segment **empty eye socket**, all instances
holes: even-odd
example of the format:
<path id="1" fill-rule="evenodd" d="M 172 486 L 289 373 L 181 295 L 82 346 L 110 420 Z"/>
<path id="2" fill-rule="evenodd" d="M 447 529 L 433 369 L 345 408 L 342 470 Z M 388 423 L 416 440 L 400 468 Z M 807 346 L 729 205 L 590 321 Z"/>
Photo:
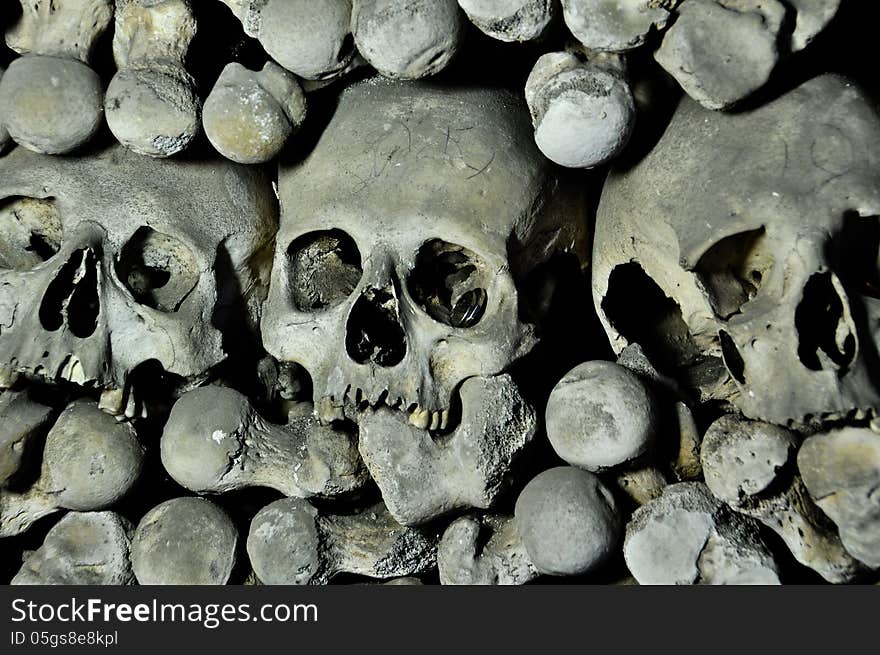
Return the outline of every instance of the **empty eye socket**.
<path id="1" fill-rule="evenodd" d="M 176 238 L 144 226 L 139 228 L 123 248 L 116 263 L 116 274 L 138 302 L 160 311 L 170 313 L 178 311 L 182 303 L 197 284 L 199 277 L 199 270 L 195 257 L 189 247 Z"/>
<path id="2" fill-rule="evenodd" d="M 357 288 L 363 273 L 360 253 L 353 239 L 341 230 L 333 229 L 308 233 L 293 240 L 287 251 L 289 260 L 288 277 L 293 304 L 300 312 L 315 312 L 325 310 L 341 303 Z"/>
<path id="3" fill-rule="evenodd" d="M 0 201 L 0 268 L 23 271 L 30 270 L 55 255 L 60 248 L 62 237 L 62 225 L 60 215 L 52 199 L 38 199 L 26 197 L 13 197 Z"/>
<path id="4" fill-rule="evenodd" d="M 439 239 L 426 242 L 418 251 L 413 269 L 408 279 L 407 288 L 412 297 L 433 319 L 455 328 L 469 328 L 478 324 L 485 312 L 488 300 L 487 290 L 487 268 L 476 254 L 468 249 Z"/>

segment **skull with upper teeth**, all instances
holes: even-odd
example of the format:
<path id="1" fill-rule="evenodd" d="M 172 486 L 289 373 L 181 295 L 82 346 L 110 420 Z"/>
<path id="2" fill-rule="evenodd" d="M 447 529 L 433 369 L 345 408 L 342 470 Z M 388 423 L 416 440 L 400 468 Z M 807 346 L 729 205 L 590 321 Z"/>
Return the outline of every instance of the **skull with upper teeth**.
<path id="1" fill-rule="evenodd" d="M 760 108 L 736 114 L 711 113 L 685 99 L 659 143 L 648 156 L 629 169 L 612 174 L 604 190 L 597 217 L 593 264 L 593 296 L 600 316 L 616 350 L 635 340 L 669 373 L 674 372 L 704 397 L 731 401 L 748 417 L 780 424 L 800 425 L 874 413 L 880 405 L 877 365 L 880 336 L 880 171 L 876 162 L 880 144 L 880 117 L 866 96 L 840 77 L 820 76 Z"/>
<path id="2" fill-rule="evenodd" d="M 404 412 L 417 428 L 444 431 L 448 426 L 454 392 L 467 377 L 497 375 L 536 343 L 535 327 L 524 318 L 524 303 L 518 294 L 518 282 L 561 243 L 568 247 L 576 245 L 583 217 L 566 215 L 579 207 L 561 189 L 560 182 L 535 148 L 527 112 L 516 98 L 498 90 L 442 88 L 416 83 L 369 80 L 345 90 L 333 118 L 309 157 L 280 171 L 282 216 L 269 295 L 263 309 L 261 328 L 266 349 L 278 359 L 302 364 L 312 375 L 316 410 L 323 421 L 354 417 L 364 407 L 390 407 Z"/>
<path id="3" fill-rule="evenodd" d="M 241 323 L 256 322 L 256 311 L 268 276 L 266 252 L 277 225 L 276 204 L 268 181 L 252 170 L 226 162 L 158 162 L 131 153 L 118 146 L 77 158 L 57 158 L 35 154 L 19 148 L 0 160 L 0 366 L 5 373 L 47 380 L 61 379 L 110 392 L 120 399 L 130 373 L 140 364 L 154 359 L 168 372 L 193 382 L 224 358 L 223 333 L 240 313 Z"/>

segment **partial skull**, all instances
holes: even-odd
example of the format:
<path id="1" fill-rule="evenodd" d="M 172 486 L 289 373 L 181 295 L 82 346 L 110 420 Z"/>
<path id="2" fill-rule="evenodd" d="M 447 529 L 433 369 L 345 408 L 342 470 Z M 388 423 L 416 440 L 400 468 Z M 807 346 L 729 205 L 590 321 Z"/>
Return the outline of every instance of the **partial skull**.
<path id="1" fill-rule="evenodd" d="M 153 161 L 116 146 L 84 157 L 60 158 L 37 155 L 20 148 L 0 160 L 0 368 L 47 380 L 62 379 L 97 389 L 124 389 L 130 373 L 140 364 L 154 359 L 168 372 L 187 380 L 198 380 L 225 357 L 223 333 L 255 323 L 268 276 L 268 257 L 263 256 L 275 231 L 277 206 L 268 180 L 255 170 L 220 161 Z"/>
<path id="2" fill-rule="evenodd" d="M 685 98 L 656 148 L 633 167 L 612 173 L 599 206 L 594 246 L 593 299 L 615 350 L 637 341 L 657 367 L 697 392 L 701 398 L 731 401 L 748 417 L 793 426 L 874 412 L 880 402 L 880 392 L 869 366 L 877 359 L 880 313 L 880 176 L 872 155 L 880 146 L 880 119 L 868 98 L 850 83 L 833 76 L 818 77 L 761 108 L 734 114 L 711 113 Z"/>

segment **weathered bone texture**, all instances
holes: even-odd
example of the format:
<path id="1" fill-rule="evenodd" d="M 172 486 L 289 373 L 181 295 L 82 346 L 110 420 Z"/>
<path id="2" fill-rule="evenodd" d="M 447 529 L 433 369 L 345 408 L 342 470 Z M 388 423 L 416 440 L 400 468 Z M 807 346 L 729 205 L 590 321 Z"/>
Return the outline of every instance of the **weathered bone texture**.
<path id="1" fill-rule="evenodd" d="M 252 521 L 247 542 L 247 550 L 256 574 L 264 584 L 325 585 L 335 575 L 345 572 L 381 579 L 424 573 L 436 566 L 436 538 L 418 529 L 400 526 L 381 504 L 354 515 L 337 515 L 320 512 L 305 500 L 286 498 L 271 503 L 258 512 Z"/>
<path id="2" fill-rule="evenodd" d="M 131 525 L 126 519 L 113 512 L 69 512 L 54 526 L 50 529 L 39 549 L 27 555 L 21 568 L 11 581 L 11 585 L 126 585 L 135 582 L 129 557 Z"/>
<path id="3" fill-rule="evenodd" d="M 113 15 L 113 0 L 19 0 L 23 11 L 20 18 L 6 33 L 6 44 L 22 56 L 11 63 L 0 83 L 0 112 L 4 126 L 16 143 L 36 152 L 58 154 L 71 152 L 91 139 L 100 127 L 103 117 L 103 88 L 99 76 L 89 67 L 88 62 L 93 47 L 109 25 Z"/>
<path id="4" fill-rule="evenodd" d="M 627 469 L 616 472 L 613 481 L 620 491 L 638 506 L 643 505 L 660 496 L 669 483 L 663 471 L 656 467 L 651 465 L 642 467 Z"/>
<path id="5" fill-rule="evenodd" d="M 391 78 L 414 80 L 438 73 L 450 63 L 462 46 L 465 34 L 466 20 L 456 0 L 353 0 L 352 29 L 356 46 L 365 59 L 382 75 Z"/>
<path id="6" fill-rule="evenodd" d="M 488 509 L 511 482 L 510 467 L 535 434 L 537 421 L 534 410 L 521 396 L 518 388 L 508 374 L 491 378 L 469 378 L 462 385 L 460 392 L 462 407 L 461 421 L 451 434 L 435 435 L 407 423 L 404 415 L 387 408 L 364 412 L 360 418 L 359 448 L 365 463 L 381 492 L 389 511 L 400 524 L 417 525 L 457 509 L 479 508 Z"/>
<path id="7" fill-rule="evenodd" d="M 168 157 L 182 152 L 198 134 L 201 103 L 193 77 L 187 71 L 184 64 L 190 44 L 197 30 L 190 0 L 116 0 L 115 26 L 113 50 L 118 71 L 109 84 L 104 103 L 108 127 L 123 145 L 140 154 L 156 157 Z"/>
<path id="8" fill-rule="evenodd" d="M 286 425 L 274 425 L 259 416 L 245 396 L 229 388 L 210 386 L 187 392 L 175 403 L 165 427 L 161 442 L 162 462 L 169 474 L 182 486 L 197 493 L 220 493 L 253 486 L 274 488 L 287 496 L 306 497 L 317 496 L 331 497 L 356 490 L 365 484 L 367 476 L 357 450 L 357 440 L 350 434 L 318 423 L 311 413 L 311 404 L 302 404 Z"/>
<path id="9" fill-rule="evenodd" d="M 286 69 L 307 80 L 332 80 L 347 72 L 356 64 L 356 50 L 353 45 L 351 34 L 351 0 L 220 0 L 229 7 L 241 22 L 247 34 L 259 40 L 266 52 L 279 64 Z"/>
<path id="10" fill-rule="evenodd" d="M 658 144 L 639 163 L 624 171 L 612 172 L 604 188 L 597 216 L 593 254 L 593 299 L 615 351 L 637 341 L 658 367 L 706 400 L 730 401 L 749 418 L 796 426 L 874 412 L 880 399 L 869 364 L 876 358 L 880 319 L 875 264 L 880 196 L 880 172 L 873 155 L 880 150 L 880 120 L 871 101 L 853 85 L 835 76 L 820 76 L 758 109 L 732 114 L 709 112 L 685 98 Z"/>
<path id="11" fill-rule="evenodd" d="M 482 32 L 495 39 L 505 42 L 524 42 L 540 38 L 552 23 L 558 11 L 556 0 L 458 0 L 458 4 L 475 26 Z"/>
<path id="12" fill-rule="evenodd" d="M 513 516 L 487 514 L 482 516 L 472 515 L 463 516 L 452 522 L 444 532 L 438 547 L 437 562 L 441 585 L 522 585 L 538 577 L 539 573 L 529 558 Z"/>
<path id="13" fill-rule="evenodd" d="M 37 520 L 62 508 L 80 511 L 92 511 L 110 508 L 131 490 L 140 476 L 143 466 L 145 450 L 130 424 L 118 422 L 88 400 L 79 400 L 72 403 L 65 408 L 46 437 L 40 476 L 27 490 L 22 492 L 0 489 L 0 538 L 23 533 Z"/>
<path id="14" fill-rule="evenodd" d="M 33 443 L 49 423 L 53 413 L 51 408 L 31 400 L 25 392 L 8 390 L 0 392 L 0 445 L 0 488 L 4 487 L 14 478 L 31 454 Z"/>
<path id="15" fill-rule="evenodd" d="M 846 552 L 832 524 L 814 504 L 795 469 L 795 456 L 799 442 L 794 434 L 778 426 L 740 419 L 732 415 L 725 415 L 713 423 L 707 430 L 702 443 L 701 457 L 707 486 L 716 497 L 736 511 L 759 521 L 779 535 L 796 559 L 833 583 L 849 582 L 863 572 L 863 567 Z"/>
<path id="16" fill-rule="evenodd" d="M 850 554 L 872 568 L 880 568 L 880 435 L 866 428 L 847 427 L 809 437 L 802 445 L 797 460 L 799 471 L 806 487 L 816 504 L 837 525 L 842 544 Z"/>
<path id="17" fill-rule="evenodd" d="M 811 43 L 828 25 L 835 17 L 840 7 L 842 0 L 785 0 L 786 4 L 794 8 L 796 12 L 795 28 L 791 36 L 791 51 L 798 51 L 803 49 Z"/>
<path id="18" fill-rule="evenodd" d="M 202 117 L 206 136 L 219 153 L 233 161 L 245 164 L 261 163 L 273 159 L 281 150 L 289 137 L 299 129 L 306 116 L 306 98 L 295 76 L 269 60 L 261 71 L 252 71 L 234 62 L 225 67 L 205 103 Z"/>
<path id="19" fill-rule="evenodd" d="M 634 372 L 615 363 L 602 361 L 591 361 L 579 365 L 567 373 L 553 389 L 548 401 L 545 414 L 547 436 L 557 455 L 569 464 L 594 472 L 598 472 L 642 459 L 648 454 L 657 434 L 659 419 L 657 404 L 651 392 Z"/>
<path id="20" fill-rule="evenodd" d="M 625 52 L 641 46 L 653 30 L 663 30 L 670 18 L 669 9 L 675 6 L 679 0 L 562 0 L 563 16 L 566 24 L 574 36 L 589 50 L 603 52 Z"/>
<path id="21" fill-rule="evenodd" d="M 779 584 L 778 567 L 771 553 L 762 541 L 756 523 L 737 515 L 713 497 L 702 483 L 688 482 L 670 485 L 659 498 L 636 510 L 627 526 L 623 552 L 628 568 L 641 585 L 739 584 Z"/>
<path id="22" fill-rule="evenodd" d="M 422 83 L 401 83 L 376 78 L 347 88 L 315 149 L 303 162 L 282 167 L 278 185 L 284 212 L 278 236 L 271 284 L 261 324 L 264 347 L 279 361 L 301 363 L 311 374 L 316 411 L 323 422 L 354 418 L 366 407 L 388 406 L 406 414 L 415 427 L 448 430 L 454 391 L 467 377 L 497 375 L 536 344 L 534 326 L 521 319 L 517 282 L 558 250 L 581 254 L 587 225 L 576 187 L 564 186 L 534 144 L 523 102 L 506 93 L 487 89 L 438 87 Z"/>
<path id="23" fill-rule="evenodd" d="M 525 95 L 532 117 L 536 143 L 546 157 L 557 164 L 571 168 L 593 168 L 606 163 L 620 153 L 627 144 L 633 131 L 636 118 L 635 102 L 621 65 L 609 57 L 597 57 L 586 62 L 571 52 L 552 52 L 539 57 L 526 83 Z"/>
<path id="24" fill-rule="evenodd" d="M 226 512 L 208 500 L 192 497 L 180 497 L 159 504 L 144 515 L 134 532 L 131 545 L 131 566 L 140 585 L 222 585 L 227 583 L 236 561 L 238 531 Z"/>
<path id="25" fill-rule="evenodd" d="M 676 79 L 688 95 L 708 109 L 725 109 L 746 98 L 766 83 L 780 58 L 779 46 L 780 36 L 786 16 L 786 7 L 777 0 L 687 0 L 678 8 L 678 18 L 665 34 L 661 47 L 655 54 L 656 61 Z"/>
<path id="26" fill-rule="evenodd" d="M 11 142 L 11 138 L 9 133 L 5 126 L 2 112 L 2 108 L 0 108 L 0 155 L 4 152 Z M 6 69 L 0 64 L 0 82 L 1 84 Z"/>
<path id="27" fill-rule="evenodd" d="M 118 145 L 81 157 L 47 157 L 18 148 L 0 160 L 0 256 L 6 264 L 0 272 L 0 367 L 33 377 L 116 390 L 117 406 L 107 409 L 131 414 L 133 394 L 126 381 L 138 365 L 153 359 L 168 372 L 195 382 L 226 357 L 222 332 L 234 333 L 257 324 L 259 304 L 264 296 L 270 262 L 265 255 L 277 227 L 277 204 L 269 180 L 258 170 L 222 160 L 207 161 L 156 160 L 140 156 Z"/>
<path id="28" fill-rule="evenodd" d="M 557 467 L 543 472 L 530 481 L 517 498 L 515 509 L 515 519 L 523 544 L 534 566 L 539 572 L 549 575 L 580 575 L 594 571 L 608 560 L 619 547 L 623 524 L 617 505 L 611 493 L 595 474 L 572 467 Z"/>

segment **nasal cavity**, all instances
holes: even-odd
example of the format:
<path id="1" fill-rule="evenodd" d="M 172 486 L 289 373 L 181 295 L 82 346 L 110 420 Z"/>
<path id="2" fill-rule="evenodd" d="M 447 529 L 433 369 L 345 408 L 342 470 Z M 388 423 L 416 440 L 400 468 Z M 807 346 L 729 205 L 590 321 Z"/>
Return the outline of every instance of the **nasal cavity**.
<path id="1" fill-rule="evenodd" d="M 39 319 L 44 329 L 54 332 L 66 325 L 71 334 L 79 338 L 87 338 L 95 332 L 100 306 L 98 293 L 97 258 L 92 250 L 82 249 L 74 252 L 68 260 L 59 270 L 44 294 L 39 311 Z"/>
<path id="2" fill-rule="evenodd" d="M 384 367 L 391 367 L 402 361 L 406 352 L 406 337 L 403 329 L 398 320 L 398 304 L 395 296 L 390 288 L 380 289 L 368 288 L 361 295 L 350 312 L 346 328 L 346 349 L 349 356 L 359 364 L 371 363 Z"/>

